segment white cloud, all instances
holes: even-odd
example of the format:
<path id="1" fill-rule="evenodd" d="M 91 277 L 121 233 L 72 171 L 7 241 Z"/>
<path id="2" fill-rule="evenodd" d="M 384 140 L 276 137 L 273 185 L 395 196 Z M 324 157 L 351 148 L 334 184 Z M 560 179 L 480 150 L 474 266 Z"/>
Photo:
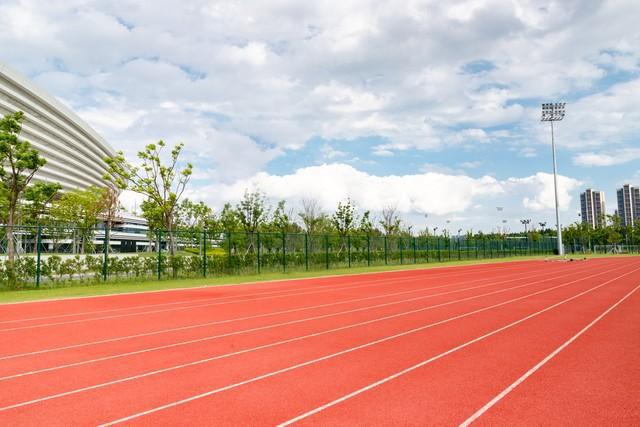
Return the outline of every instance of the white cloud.
<path id="1" fill-rule="evenodd" d="M 611 152 L 591 152 L 581 153 L 575 156 L 573 160 L 575 164 L 586 166 L 609 166 L 621 164 L 640 159 L 640 148 L 629 148 Z"/>
<path id="2" fill-rule="evenodd" d="M 440 216 L 473 211 L 481 202 L 500 197 L 519 199 L 525 208 L 539 211 L 553 209 L 553 180 L 550 174 L 540 173 L 524 178 L 509 178 L 505 180 L 498 180 L 490 176 L 472 177 L 461 174 L 452 174 L 446 171 L 397 176 L 398 175 L 376 176 L 360 171 L 349 165 L 336 163 L 302 168 L 289 175 L 278 176 L 261 172 L 250 178 L 239 180 L 231 184 L 212 187 L 203 191 L 206 200 L 219 207 L 225 201 L 240 199 L 245 189 L 259 188 L 272 200 L 285 199 L 293 203 L 305 198 L 316 198 L 325 211 L 332 211 L 338 202 L 350 198 L 362 209 L 377 212 L 390 205 L 397 206 L 398 210 L 406 214 L 431 214 Z M 561 209 L 566 211 L 572 203 L 571 193 L 581 182 L 561 175 L 559 182 Z"/>

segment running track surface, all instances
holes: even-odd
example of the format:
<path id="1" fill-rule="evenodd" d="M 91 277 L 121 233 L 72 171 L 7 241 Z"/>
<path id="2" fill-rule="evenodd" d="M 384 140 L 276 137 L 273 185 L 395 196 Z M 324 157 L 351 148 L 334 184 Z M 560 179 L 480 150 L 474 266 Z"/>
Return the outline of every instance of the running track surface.
<path id="1" fill-rule="evenodd" d="M 30 303 L 0 305 L 0 425 L 357 425 L 530 425 L 535 424 L 640 425 L 640 258 L 630 257 L 571 262 L 531 261 L 168 291 Z"/>

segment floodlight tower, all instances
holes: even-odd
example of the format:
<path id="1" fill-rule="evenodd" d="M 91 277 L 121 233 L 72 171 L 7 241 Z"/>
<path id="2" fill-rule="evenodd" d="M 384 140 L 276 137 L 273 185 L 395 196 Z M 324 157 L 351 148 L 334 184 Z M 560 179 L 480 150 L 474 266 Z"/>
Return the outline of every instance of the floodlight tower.
<path id="1" fill-rule="evenodd" d="M 542 110 L 541 121 L 544 122 L 546 121 L 550 123 L 551 131 L 553 167 L 555 202 L 556 223 L 557 229 L 557 249 L 560 256 L 564 255 L 564 249 L 562 241 L 562 234 L 559 213 L 558 193 L 557 176 L 557 172 L 556 151 L 555 146 L 553 122 L 563 120 L 565 113 L 565 103 L 542 103 Z"/>

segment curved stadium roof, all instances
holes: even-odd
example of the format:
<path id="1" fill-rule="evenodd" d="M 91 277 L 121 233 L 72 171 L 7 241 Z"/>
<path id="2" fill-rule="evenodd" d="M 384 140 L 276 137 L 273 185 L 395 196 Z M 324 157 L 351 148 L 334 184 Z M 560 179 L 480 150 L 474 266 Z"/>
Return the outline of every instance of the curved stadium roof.
<path id="1" fill-rule="evenodd" d="M 50 182 L 59 182 L 65 190 L 85 188 L 90 185 L 103 186 L 108 185 L 101 179 L 107 170 L 107 166 L 103 159 L 108 156 L 116 155 L 114 149 L 86 123 L 64 105 L 6 66 L 0 63 L 0 115 L 20 110 L 26 114 L 21 137 L 29 141 L 47 160 L 47 164 L 36 174 L 35 179 Z"/>

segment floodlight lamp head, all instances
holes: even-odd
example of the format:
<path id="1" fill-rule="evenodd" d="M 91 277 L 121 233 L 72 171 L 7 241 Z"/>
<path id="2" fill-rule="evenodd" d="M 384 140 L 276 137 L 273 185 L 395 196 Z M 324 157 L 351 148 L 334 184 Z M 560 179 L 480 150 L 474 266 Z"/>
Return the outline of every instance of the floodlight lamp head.
<path id="1" fill-rule="evenodd" d="M 542 110 L 541 121 L 560 121 L 564 119 L 565 113 L 565 109 L 566 103 L 562 102 L 563 103 L 542 103 Z"/>

